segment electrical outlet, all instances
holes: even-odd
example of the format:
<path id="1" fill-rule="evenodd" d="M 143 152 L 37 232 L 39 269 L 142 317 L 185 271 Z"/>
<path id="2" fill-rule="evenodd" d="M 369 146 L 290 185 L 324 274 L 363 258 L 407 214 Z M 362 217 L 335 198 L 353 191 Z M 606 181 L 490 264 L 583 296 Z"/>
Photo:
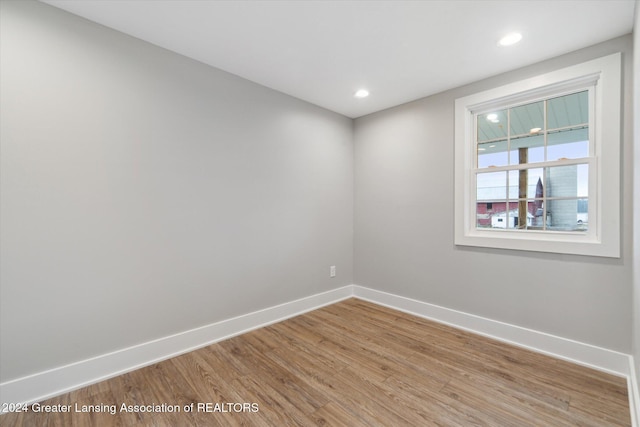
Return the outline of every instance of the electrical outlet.
<path id="1" fill-rule="evenodd" d="M 336 266 L 330 266 L 330 277 L 336 277 Z"/>

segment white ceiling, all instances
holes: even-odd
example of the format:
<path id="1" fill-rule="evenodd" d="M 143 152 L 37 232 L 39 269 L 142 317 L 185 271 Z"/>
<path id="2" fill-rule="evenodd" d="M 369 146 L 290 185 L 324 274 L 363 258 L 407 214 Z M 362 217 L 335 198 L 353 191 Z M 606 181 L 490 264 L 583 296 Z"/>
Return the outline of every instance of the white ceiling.
<path id="1" fill-rule="evenodd" d="M 274 89 L 353 118 L 361 116 L 562 54 L 632 32 L 635 0 L 550 0 L 316 1 L 110 0 L 41 0 L 49 4 Z M 513 47 L 497 47 L 497 40 L 509 31 L 520 31 L 525 38 Z M 352 94 L 361 87 L 369 88 L 371 95 L 364 99 L 355 99 Z"/>

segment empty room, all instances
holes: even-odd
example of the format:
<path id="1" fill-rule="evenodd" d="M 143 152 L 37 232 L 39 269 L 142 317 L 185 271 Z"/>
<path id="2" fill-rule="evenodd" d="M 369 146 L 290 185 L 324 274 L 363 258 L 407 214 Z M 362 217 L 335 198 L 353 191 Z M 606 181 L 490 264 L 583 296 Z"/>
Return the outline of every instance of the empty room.
<path id="1" fill-rule="evenodd" d="M 640 37 L 640 0 L 440 0 L 426 1 L 0 0 L 0 426 L 315 426 L 640 426 Z"/>

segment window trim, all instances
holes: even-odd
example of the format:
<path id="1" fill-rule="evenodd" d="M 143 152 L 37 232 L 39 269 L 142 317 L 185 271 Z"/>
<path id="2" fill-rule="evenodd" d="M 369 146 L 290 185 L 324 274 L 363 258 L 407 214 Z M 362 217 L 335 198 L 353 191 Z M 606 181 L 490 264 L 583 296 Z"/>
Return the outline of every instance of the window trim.
<path id="1" fill-rule="evenodd" d="M 621 63 L 621 52 L 534 77 L 456 99 L 455 104 L 455 245 L 620 258 L 620 188 Z M 488 230 L 478 229 L 473 218 L 476 212 L 474 183 L 475 179 L 475 114 L 485 110 L 546 97 L 593 85 L 592 103 L 589 108 L 594 112 L 590 134 L 593 138 L 593 157 L 590 161 L 595 165 L 595 170 L 590 173 L 590 187 L 594 189 L 590 194 L 589 218 L 596 218 L 593 231 L 586 233 L 526 230 Z M 595 204 L 591 199 L 591 194 L 595 194 Z"/>

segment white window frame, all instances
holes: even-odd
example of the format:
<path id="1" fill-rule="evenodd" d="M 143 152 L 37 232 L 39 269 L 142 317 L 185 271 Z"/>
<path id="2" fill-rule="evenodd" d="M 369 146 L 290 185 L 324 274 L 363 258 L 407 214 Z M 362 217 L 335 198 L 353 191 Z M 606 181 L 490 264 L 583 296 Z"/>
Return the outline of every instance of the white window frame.
<path id="1" fill-rule="evenodd" d="M 615 53 L 607 56 L 510 84 L 460 98 L 455 100 L 455 245 L 620 258 L 620 190 L 621 54 Z M 590 88 L 590 121 L 589 186 L 589 230 L 585 232 L 571 232 L 524 230 L 500 230 L 484 229 L 476 227 L 476 190 L 475 186 L 477 150 L 475 138 L 475 116 L 492 109 L 555 96 L 580 88 Z M 540 167 L 545 164 L 532 164 L 526 167 Z"/>

